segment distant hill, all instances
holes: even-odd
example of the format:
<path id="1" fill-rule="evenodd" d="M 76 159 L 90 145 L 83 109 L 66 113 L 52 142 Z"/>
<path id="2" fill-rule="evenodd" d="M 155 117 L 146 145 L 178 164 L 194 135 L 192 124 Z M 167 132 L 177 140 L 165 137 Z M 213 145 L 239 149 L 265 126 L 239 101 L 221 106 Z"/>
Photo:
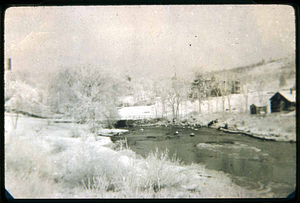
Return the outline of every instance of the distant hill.
<path id="1" fill-rule="evenodd" d="M 236 80 L 240 80 L 242 84 L 243 83 L 247 83 L 249 92 L 253 92 L 257 91 L 256 87 L 258 83 L 262 83 L 265 91 L 276 91 L 280 89 L 286 89 L 290 88 L 295 84 L 296 76 L 296 71 L 295 60 L 291 58 L 282 58 L 280 59 L 267 61 L 263 60 L 257 63 L 248 65 L 229 69 L 225 69 L 220 71 L 206 73 L 207 77 L 211 76 L 212 74 L 217 78 L 221 80 L 226 74 Z M 280 77 L 284 78 L 285 84 L 280 87 Z"/>

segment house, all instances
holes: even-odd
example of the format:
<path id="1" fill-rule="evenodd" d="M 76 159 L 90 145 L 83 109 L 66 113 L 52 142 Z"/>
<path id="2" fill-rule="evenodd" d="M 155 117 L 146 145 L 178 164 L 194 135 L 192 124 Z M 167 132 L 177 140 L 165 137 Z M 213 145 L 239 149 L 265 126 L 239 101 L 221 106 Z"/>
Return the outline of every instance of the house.
<path id="1" fill-rule="evenodd" d="M 254 104 L 250 105 L 250 114 L 266 114 L 267 112 L 267 105 L 265 105 L 258 103 L 259 104 Z"/>
<path id="2" fill-rule="evenodd" d="M 296 109 L 296 98 L 295 91 L 292 87 L 289 91 L 279 91 L 272 96 L 269 100 L 270 100 L 271 113 L 275 112 L 288 111 L 292 111 Z"/>

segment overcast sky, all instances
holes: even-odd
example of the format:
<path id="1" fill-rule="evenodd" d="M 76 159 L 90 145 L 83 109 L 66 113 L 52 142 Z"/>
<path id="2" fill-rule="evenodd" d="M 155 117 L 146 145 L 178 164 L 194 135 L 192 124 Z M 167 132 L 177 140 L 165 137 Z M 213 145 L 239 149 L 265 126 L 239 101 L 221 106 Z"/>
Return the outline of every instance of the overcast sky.
<path id="1" fill-rule="evenodd" d="M 145 76 L 152 74 L 165 75 L 174 75 L 175 70 L 179 76 L 191 71 L 216 70 L 235 67 L 255 63 L 263 59 L 268 60 L 294 55 L 295 49 L 295 16 L 293 7 L 279 5 L 261 6 L 240 6 L 228 5 L 224 6 L 180 5 L 173 5 L 163 6 L 124 6 L 58 7 L 20 7 L 8 9 L 5 14 L 5 58 L 12 58 L 13 70 L 24 70 L 33 71 L 41 74 L 48 70 L 55 70 L 59 68 L 82 66 L 104 67 L 113 70 L 122 70 L 130 75 Z"/>

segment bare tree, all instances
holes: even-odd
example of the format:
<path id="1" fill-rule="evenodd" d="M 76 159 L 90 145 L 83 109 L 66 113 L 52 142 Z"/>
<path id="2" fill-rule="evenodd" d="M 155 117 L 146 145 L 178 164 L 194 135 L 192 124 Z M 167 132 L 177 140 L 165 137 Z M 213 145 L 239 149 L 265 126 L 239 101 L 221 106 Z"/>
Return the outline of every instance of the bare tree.
<path id="1" fill-rule="evenodd" d="M 222 102 L 222 112 L 226 111 L 225 110 L 225 103 L 226 97 L 225 97 L 227 93 L 226 88 L 226 81 L 221 81 L 223 82 L 220 82 L 219 88 L 220 86 L 220 91 L 222 98 L 221 96 Z"/>
<path id="2" fill-rule="evenodd" d="M 231 107 L 231 103 L 232 95 L 236 93 L 236 89 L 235 88 L 237 80 L 237 77 L 235 73 L 231 72 L 227 72 L 227 75 L 226 73 L 224 77 L 225 79 L 225 93 L 228 103 L 229 112 L 231 113 L 232 108 Z"/>
<path id="3" fill-rule="evenodd" d="M 187 85 L 183 80 L 179 79 L 175 76 L 174 76 L 167 87 L 167 101 L 171 107 L 173 116 L 173 118 L 179 119 L 179 112 L 181 104 L 185 99 L 186 101 L 188 91 L 187 90 Z"/>
<path id="4" fill-rule="evenodd" d="M 167 117 L 167 110 L 168 96 L 169 90 L 171 87 L 168 88 L 168 85 L 166 81 L 164 80 L 160 80 L 156 82 L 154 88 L 155 93 L 155 97 L 159 99 L 158 100 L 161 106 L 161 117 Z"/>
<path id="5" fill-rule="evenodd" d="M 213 83 L 215 79 L 213 76 L 210 79 L 206 80 L 205 81 L 205 97 L 207 98 L 208 112 L 208 113 L 212 112 L 213 114 L 213 107 L 211 103 L 211 99 L 213 87 Z"/>
<path id="6" fill-rule="evenodd" d="M 246 80 L 242 86 L 242 91 L 245 102 L 245 111 L 247 114 L 248 110 L 248 95 L 249 97 L 248 92 L 248 82 L 247 84 Z"/>
<path id="7" fill-rule="evenodd" d="M 232 96 L 231 92 L 231 88 L 232 80 L 231 82 L 230 80 L 226 82 L 226 95 L 228 103 L 229 112 L 231 113 L 231 100 Z"/>
<path id="8" fill-rule="evenodd" d="M 265 82 L 262 80 L 257 80 L 255 87 L 259 100 L 260 103 L 262 103 L 264 98 L 263 97 L 263 93 L 265 85 Z"/>
<path id="9" fill-rule="evenodd" d="M 202 73 L 196 72 L 195 74 L 195 78 L 191 85 L 192 87 L 192 97 L 193 99 L 197 99 L 199 107 L 199 114 L 203 113 L 202 112 L 201 107 L 204 99 L 206 98 L 207 94 L 207 89 L 206 82 Z"/>
<path id="10" fill-rule="evenodd" d="M 221 80 L 216 78 L 215 75 L 214 71 L 213 73 L 212 71 L 211 82 L 211 88 L 210 88 L 211 90 L 210 91 L 211 95 L 216 97 L 216 110 L 218 113 L 218 97 L 221 96 L 221 91 L 220 87 L 221 83 Z"/>
<path id="11" fill-rule="evenodd" d="M 234 80 L 230 77 L 228 76 L 230 75 L 225 75 L 224 77 L 224 81 L 222 81 L 220 87 L 222 98 L 222 105 L 223 111 L 224 113 L 225 105 L 225 99 L 227 99 L 228 104 L 229 112 L 231 112 L 231 106 L 232 90 L 232 83 Z"/>

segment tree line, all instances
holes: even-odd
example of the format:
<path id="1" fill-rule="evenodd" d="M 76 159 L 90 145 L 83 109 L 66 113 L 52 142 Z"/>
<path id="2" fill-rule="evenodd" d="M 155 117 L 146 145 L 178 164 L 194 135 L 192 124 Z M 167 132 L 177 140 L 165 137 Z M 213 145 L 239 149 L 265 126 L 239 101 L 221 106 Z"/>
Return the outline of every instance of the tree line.
<path id="1" fill-rule="evenodd" d="M 51 73 L 48 77 L 34 78 L 28 75 L 16 74 L 6 80 L 6 99 L 10 95 L 14 95 L 14 109 L 23 110 L 42 115 L 46 117 L 56 114 L 61 114 L 73 118 L 81 123 L 88 123 L 94 131 L 100 125 L 111 127 L 118 118 L 118 107 L 125 95 L 131 95 L 138 97 L 146 91 L 148 92 L 147 97 L 152 97 L 159 101 L 162 114 L 161 117 L 167 117 L 168 109 L 171 109 L 172 117 L 178 119 L 180 114 L 180 110 L 185 101 L 197 101 L 199 114 L 203 113 L 201 107 L 204 100 L 208 100 L 208 111 L 213 111 L 210 101 L 212 97 L 221 97 L 222 105 L 222 110 L 225 111 L 225 98 L 229 105 L 229 110 L 231 111 L 230 100 L 231 102 L 232 85 L 235 80 L 232 76 L 217 78 L 213 74 L 209 77 L 199 72 L 194 73 L 193 79 L 182 78 L 175 76 L 168 78 L 153 80 L 146 79 L 140 80 L 138 79 L 134 80 L 129 75 L 115 74 L 104 68 L 80 67 L 76 68 L 63 68 Z M 216 108 L 219 108 L 217 100 Z"/>
<path id="2" fill-rule="evenodd" d="M 194 72 L 191 77 L 182 78 L 175 75 L 173 77 L 163 78 L 155 77 L 151 78 L 134 78 L 129 73 L 125 74 L 121 72 L 117 73 L 101 67 L 78 67 L 74 68 L 61 68 L 57 70 L 43 74 L 31 74 L 22 71 L 14 73 L 8 71 L 5 80 L 5 100 L 7 101 L 14 97 L 13 102 L 10 102 L 13 109 L 26 111 L 48 117 L 54 114 L 61 114 L 73 118 L 81 123 L 88 123 L 93 131 L 99 126 L 113 127 L 114 122 L 119 118 L 118 109 L 124 97 L 130 95 L 141 100 L 146 98 L 150 98 L 154 101 L 147 104 L 153 105 L 157 113 L 157 117 L 168 117 L 179 118 L 180 113 L 187 101 L 194 102 L 198 104 L 197 112 L 202 115 L 203 111 L 202 107 L 205 100 L 207 104 L 207 112 L 221 111 L 224 112 L 228 109 L 231 113 L 232 94 L 238 93 L 243 95 L 245 108 L 247 112 L 248 106 L 249 81 L 252 80 L 251 75 L 243 74 L 235 74 L 231 71 L 211 72 L 207 73 L 201 72 Z M 261 101 L 266 79 L 257 79 L 254 87 Z M 284 76 L 281 76 L 279 80 L 279 86 L 283 86 L 286 82 Z M 215 101 L 215 105 L 212 104 L 213 97 L 216 97 Z M 264 61 L 257 65 L 265 64 Z M 167 115 L 170 111 L 172 115 Z"/>

